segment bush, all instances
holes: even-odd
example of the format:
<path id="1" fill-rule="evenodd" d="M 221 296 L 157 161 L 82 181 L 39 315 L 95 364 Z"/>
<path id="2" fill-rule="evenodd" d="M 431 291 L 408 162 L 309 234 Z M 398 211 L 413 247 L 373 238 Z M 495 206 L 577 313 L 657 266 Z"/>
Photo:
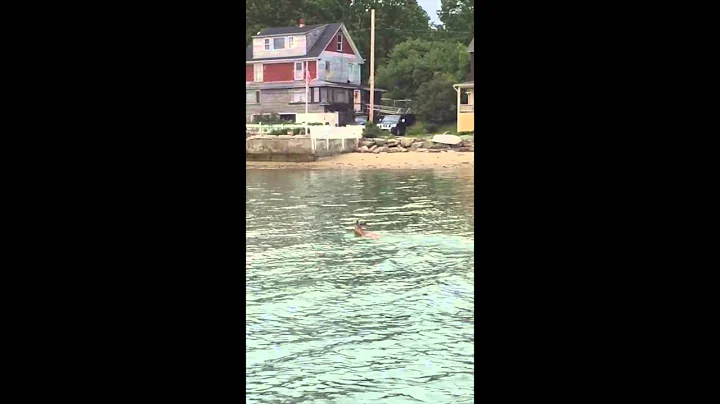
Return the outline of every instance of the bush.
<path id="1" fill-rule="evenodd" d="M 271 124 L 275 124 L 286 123 L 285 121 L 281 120 L 278 114 L 267 114 L 259 116 L 253 123 Z"/>
<path id="2" fill-rule="evenodd" d="M 434 122 L 428 122 L 425 124 L 425 128 L 428 134 L 436 132 L 440 126 L 440 125 Z"/>
<path id="3" fill-rule="evenodd" d="M 363 129 L 362 135 L 366 138 L 377 138 L 383 135 L 383 132 L 376 124 L 369 122 L 367 123 L 366 123 Z"/>
<path id="4" fill-rule="evenodd" d="M 466 135 L 470 135 L 474 136 L 474 131 L 462 131 L 458 133 L 459 136 Z"/>
<path id="5" fill-rule="evenodd" d="M 424 122 L 422 121 L 417 121 L 415 124 L 407 128 L 406 133 L 407 136 L 413 136 L 424 135 L 428 133 L 427 129 Z"/>

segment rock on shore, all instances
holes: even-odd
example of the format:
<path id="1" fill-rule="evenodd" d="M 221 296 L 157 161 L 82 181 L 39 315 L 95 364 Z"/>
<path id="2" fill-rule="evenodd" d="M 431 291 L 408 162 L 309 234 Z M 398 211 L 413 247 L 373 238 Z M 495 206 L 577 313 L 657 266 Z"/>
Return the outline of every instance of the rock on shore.
<path id="1" fill-rule="evenodd" d="M 430 139 L 424 138 L 405 137 L 395 138 L 381 138 L 363 139 L 359 142 L 360 146 L 356 151 L 360 153 L 390 153 L 414 151 L 421 152 L 442 152 L 446 151 L 465 152 L 474 152 L 474 135 L 462 135 L 457 138 L 461 141 L 451 145 L 444 143 L 434 142 Z"/>

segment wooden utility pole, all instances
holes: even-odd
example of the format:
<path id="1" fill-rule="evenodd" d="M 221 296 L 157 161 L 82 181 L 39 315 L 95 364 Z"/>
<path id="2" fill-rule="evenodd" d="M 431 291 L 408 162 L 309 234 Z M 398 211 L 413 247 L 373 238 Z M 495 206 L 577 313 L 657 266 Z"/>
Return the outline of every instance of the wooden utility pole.
<path id="1" fill-rule="evenodd" d="M 373 8 L 371 11 L 371 54 L 370 61 L 371 59 L 370 70 L 370 101 L 369 122 L 374 123 L 374 65 L 374 54 L 375 32 L 375 11 Z"/>

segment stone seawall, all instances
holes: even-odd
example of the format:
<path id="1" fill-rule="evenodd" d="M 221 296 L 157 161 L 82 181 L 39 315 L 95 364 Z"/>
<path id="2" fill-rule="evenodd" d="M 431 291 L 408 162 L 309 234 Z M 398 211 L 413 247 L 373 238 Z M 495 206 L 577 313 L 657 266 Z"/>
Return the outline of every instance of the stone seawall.
<path id="1" fill-rule="evenodd" d="M 285 161 L 292 162 L 317 161 L 318 157 L 330 156 L 342 153 L 356 152 L 358 144 L 356 139 L 320 139 L 315 141 L 316 143 L 315 151 L 313 151 L 311 139 L 307 136 L 299 136 L 281 135 L 279 136 L 253 136 L 246 139 L 246 157 L 248 161 Z"/>

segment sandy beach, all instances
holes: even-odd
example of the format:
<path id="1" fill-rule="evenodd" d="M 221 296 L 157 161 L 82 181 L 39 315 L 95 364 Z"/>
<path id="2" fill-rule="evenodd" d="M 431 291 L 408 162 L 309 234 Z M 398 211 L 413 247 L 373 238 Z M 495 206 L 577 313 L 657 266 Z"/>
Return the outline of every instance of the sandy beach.
<path id="1" fill-rule="evenodd" d="M 422 152 L 408 152 L 406 153 L 349 153 L 323 158 L 315 162 L 272 162 L 250 161 L 246 162 L 246 168 L 278 169 L 283 168 L 310 168 L 317 169 L 340 168 L 372 168 L 395 169 L 438 168 L 446 168 L 459 167 L 470 168 L 474 167 L 474 152 L 440 152 L 436 153 Z"/>

